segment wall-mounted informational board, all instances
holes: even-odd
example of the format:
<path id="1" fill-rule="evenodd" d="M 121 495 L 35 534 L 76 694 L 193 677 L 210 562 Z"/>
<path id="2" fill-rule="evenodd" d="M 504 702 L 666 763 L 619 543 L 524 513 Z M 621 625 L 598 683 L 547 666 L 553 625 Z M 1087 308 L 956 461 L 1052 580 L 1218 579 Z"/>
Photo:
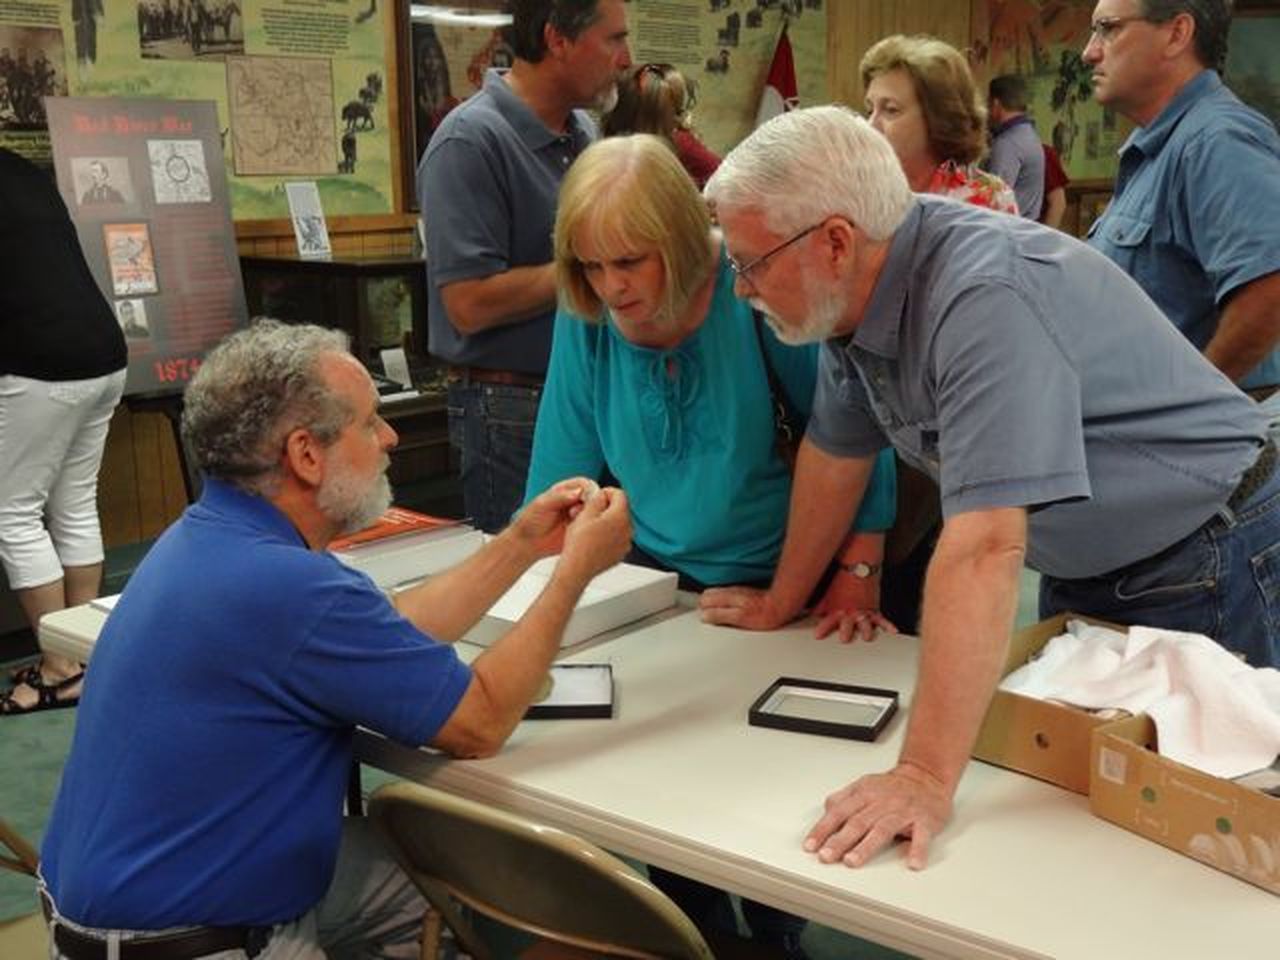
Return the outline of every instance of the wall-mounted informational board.
<path id="1" fill-rule="evenodd" d="M 114 307 L 130 349 L 126 394 L 179 392 L 212 346 L 247 320 L 215 106 L 209 101 L 96 98 L 49 98 L 44 101 L 53 148 L 53 163 L 60 191 L 75 223 L 84 255 L 106 298 Z"/>
<path id="2" fill-rule="evenodd" d="M 716 152 L 724 154 L 751 132 L 764 86 L 784 22 L 792 48 L 800 106 L 811 106 L 827 102 L 827 14 L 822 0 L 761 3 L 756 0 L 632 0 L 628 12 L 634 62 L 671 63 L 696 84 L 696 104 L 692 113 L 698 135 Z"/>
<path id="3" fill-rule="evenodd" d="M 216 127 L 226 164 L 232 211 L 236 220 L 287 217 L 284 181 L 301 177 L 316 180 L 325 210 L 331 215 L 383 214 L 393 212 L 391 116 L 387 74 L 389 3 L 372 0 L 0 0 L 0 144 L 47 166 L 50 152 L 42 102 L 44 96 L 141 97 L 208 100 L 216 104 Z"/>
<path id="4" fill-rule="evenodd" d="M 694 85 L 696 102 L 692 115 L 697 134 L 717 153 L 727 152 L 752 130 L 764 84 L 785 22 L 793 50 L 800 104 L 806 106 L 827 102 L 827 17 L 823 0 L 772 0 L 629 0 L 627 11 L 632 58 L 635 63 L 671 63 Z M 415 0 L 411 5 L 401 0 L 401 16 L 409 18 L 409 52 L 405 83 L 411 84 L 414 110 L 412 167 L 420 157 L 432 131 L 449 109 L 479 89 L 487 66 L 510 66 L 512 54 L 492 16 L 472 10 L 463 15 L 447 0 Z M 497 9 L 498 1 L 480 5 Z"/>

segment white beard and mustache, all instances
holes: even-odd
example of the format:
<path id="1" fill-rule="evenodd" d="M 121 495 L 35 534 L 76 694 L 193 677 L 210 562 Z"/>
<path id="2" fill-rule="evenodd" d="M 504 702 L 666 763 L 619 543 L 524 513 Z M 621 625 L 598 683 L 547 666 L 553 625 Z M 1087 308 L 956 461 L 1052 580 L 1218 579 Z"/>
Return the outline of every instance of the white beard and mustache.
<path id="1" fill-rule="evenodd" d="M 327 518 L 337 526 L 339 535 L 355 532 L 368 526 L 391 506 L 392 493 L 386 471 L 390 460 L 385 456 L 377 476 L 365 484 L 350 464 L 331 462 L 317 493 L 317 505 Z"/>
<path id="2" fill-rule="evenodd" d="M 805 292 L 808 309 L 805 318 L 797 325 L 786 325 L 784 321 L 771 311 L 759 296 L 751 297 L 751 305 L 762 313 L 770 327 L 781 342 L 794 346 L 823 341 L 830 338 L 843 319 L 848 305 L 848 295 L 839 288 L 832 291 L 819 292 L 816 284 L 802 274 L 801 285 Z"/>

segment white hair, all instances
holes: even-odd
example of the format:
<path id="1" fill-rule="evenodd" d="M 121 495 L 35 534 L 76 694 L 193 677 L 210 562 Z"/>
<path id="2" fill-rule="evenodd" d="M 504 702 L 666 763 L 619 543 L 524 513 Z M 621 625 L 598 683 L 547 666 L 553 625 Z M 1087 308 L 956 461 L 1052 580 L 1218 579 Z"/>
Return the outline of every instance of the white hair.
<path id="1" fill-rule="evenodd" d="M 887 240 L 904 220 L 914 198 L 897 157 L 888 141 L 861 117 L 844 106 L 828 105 L 788 111 L 763 124 L 728 154 L 705 186 L 705 196 L 717 210 L 746 209 L 762 211 L 767 229 L 779 234 L 795 232 L 835 215 L 847 217 L 873 241 Z"/>

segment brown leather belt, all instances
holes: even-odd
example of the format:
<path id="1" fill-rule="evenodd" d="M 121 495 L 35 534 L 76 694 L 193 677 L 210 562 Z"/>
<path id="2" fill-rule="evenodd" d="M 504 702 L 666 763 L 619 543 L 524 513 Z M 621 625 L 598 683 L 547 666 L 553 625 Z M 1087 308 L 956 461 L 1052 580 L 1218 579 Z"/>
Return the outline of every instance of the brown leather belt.
<path id="1" fill-rule="evenodd" d="M 271 936 L 272 927 L 199 927 L 175 933 L 140 937 L 119 941 L 118 960 L 191 960 L 229 950 L 244 950 L 249 959 L 256 956 L 266 945 Z M 52 905 L 42 890 L 40 900 L 45 919 L 53 925 L 52 937 L 58 951 L 67 960 L 108 960 L 108 940 L 70 928 L 52 919 Z"/>
<path id="2" fill-rule="evenodd" d="M 1264 486 L 1274 473 L 1280 457 L 1275 441 L 1269 437 L 1255 461 L 1244 473 L 1228 501 L 1228 506 L 1234 510 L 1244 505 L 1251 496 Z"/>
<path id="3" fill-rule="evenodd" d="M 499 370 L 466 366 L 451 366 L 448 370 L 448 382 L 465 384 L 479 383 L 536 388 L 542 387 L 544 383 L 544 376 L 518 371 Z"/>

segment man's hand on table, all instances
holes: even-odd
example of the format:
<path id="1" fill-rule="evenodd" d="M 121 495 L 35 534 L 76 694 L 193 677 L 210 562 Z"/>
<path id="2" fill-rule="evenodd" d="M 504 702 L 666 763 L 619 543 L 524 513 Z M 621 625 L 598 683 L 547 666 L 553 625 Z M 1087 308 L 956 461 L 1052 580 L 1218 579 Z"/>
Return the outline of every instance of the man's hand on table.
<path id="1" fill-rule="evenodd" d="M 753 630 L 771 630 L 784 626 L 802 612 L 778 603 L 772 591 L 745 587 L 709 588 L 698 598 L 702 621 L 709 623 Z M 815 628 L 815 636 L 820 639 L 835 633 L 844 644 L 856 639 L 870 641 L 878 630 L 897 633 L 897 627 L 876 609 L 863 609 L 853 600 L 847 600 L 838 592 L 829 591 L 815 611 L 820 618 Z"/>
<path id="2" fill-rule="evenodd" d="M 708 623 L 754 630 L 771 630 L 783 626 L 796 616 L 798 610 L 785 608 L 778 604 L 773 593 L 768 590 L 737 586 L 707 589 L 700 595 L 699 604 L 702 620 Z"/>
<path id="3" fill-rule="evenodd" d="M 820 640 L 834 633 L 842 644 L 856 640 L 871 641 L 878 630 L 897 634 L 898 628 L 879 611 L 880 590 L 879 576 L 857 577 L 844 570 L 838 569 L 814 612 L 820 617 L 814 635 Z"/>
<path id="4" fill-rule="evenodd" d="M 861 867 L 900 836 L 908 840 L 907 865 L 912 869 L 921 869 L 926 865 L 929 841 L 942 830 L 952 814 L 952 792 L 933 775 L 914 765 L 901 763 L 887 773 L 864 776 L 829 796 L 825 802 L 825 813 L 804 839 L 804 850 L 815 853 L 823 863 L 841 862 L 850 867 Z"/>

